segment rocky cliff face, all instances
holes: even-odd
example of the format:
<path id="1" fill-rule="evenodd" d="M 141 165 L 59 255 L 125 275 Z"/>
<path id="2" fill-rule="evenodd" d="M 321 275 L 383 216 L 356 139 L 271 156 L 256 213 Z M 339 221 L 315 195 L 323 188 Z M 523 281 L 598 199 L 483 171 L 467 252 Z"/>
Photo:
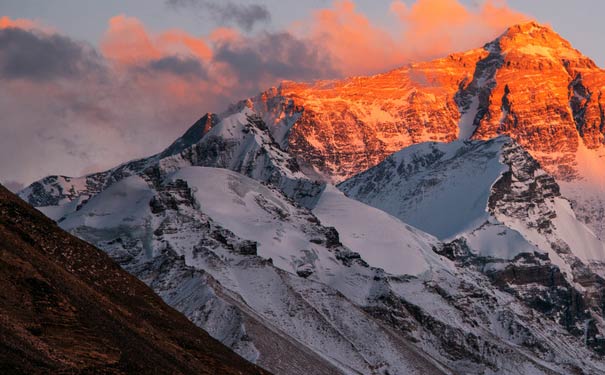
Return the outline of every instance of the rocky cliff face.
<path id="1" fill-rule="evenodd" d="M 283 96 L 292 99 L 295 104 L 304 108 L 302 115 L 292 128 L 288 138 L 288 150 L 306 163 L 310 164 L 332 181 L 337 182 L 377 164 L 387 156 L 409 145 L 426 141 L 450 141 L 457 138 L 460 113 L 455 97 L 461 86 L 471 82 L 476 63 L 488 53 L 481 49 L 462 54 L 456 54 L 433 62 L 415 64 L 380 75 L 369 77 L 356 77 L 341 81 L 320 82 L 310 85 L 287 82 L 282 84 L 280 91 Z"/>

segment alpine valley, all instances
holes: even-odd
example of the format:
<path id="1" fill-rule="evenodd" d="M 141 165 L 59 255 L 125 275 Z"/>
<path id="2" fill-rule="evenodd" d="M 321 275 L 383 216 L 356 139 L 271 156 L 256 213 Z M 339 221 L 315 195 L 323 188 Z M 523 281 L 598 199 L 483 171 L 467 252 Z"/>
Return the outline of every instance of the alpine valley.
<path id="1" fill-rule="evenodd" d="M 18 194 L 66 230 L 105 251 L 118 264 L 152 288 L 164 301 L 244 358 L 275 374 L 605 374 L 605 132 L 605 72 L 549 28 L 532 22 L 510 27 L 504 34 L 481 48 L 371 76 L 310 83 L 287 82 L 235 104 L 221 114 L 208 113 L 161 153 L 82 177 L 49 176 L 29 186 Z"/>

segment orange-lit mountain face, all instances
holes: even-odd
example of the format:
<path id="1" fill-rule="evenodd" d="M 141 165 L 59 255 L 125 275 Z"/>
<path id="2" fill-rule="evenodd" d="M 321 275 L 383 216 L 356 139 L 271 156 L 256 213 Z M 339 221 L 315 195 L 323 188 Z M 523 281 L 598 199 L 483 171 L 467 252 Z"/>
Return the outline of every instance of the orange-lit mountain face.
<path id="1" fill-rule="evenodd" d="M 414 64 L 387 73 L 369 77 L 355 77 L 340 81 L 321 82 L 310 85 L 285 82 L 282 86 L 282 95 L 289 97 L 305 109 L 302 117 L 292 129 L 289 139 L 289 150 L 327 175 L 338 181 L 364 170 L 404 147 L 423 141 L 449 141 L 457 138 L 488 139 L 500 134 L 508 134 L 533 153 L 552 174 L 566 180 L 576 177 L 575 156 L 582 143 L 589 149 L 597 149 L 603 145 L 604 123 L 602 88 L 605 84 L 605 72 L 548 27 L 531 22 L 509 28 L 501 37 L 479 49 L 454 54 L 434 61 Z"/>
<path id="2" fill-rule="evenodd" d="M 409 145 L 426 141 L 450 141 L 456 139 L 489 139 L 501 134 L 510 135 L 524 147 L 560 182 L 563 192 L 573 203 L 576 214 L 602 237 L 605 232 L 604 220 L 605 216 L 605 174 L 600 167 L 605 156 L 604 140 L 605 128 L 604 99 L 605 72 L 550 28 L 533 22 L 512 26 L 500 37 L 481 48 L 451 55 L 434 61 L 414 64 L 383 74 L 369 77 L 354 77 L 339 81 L 324 81 L 312 84 L 282 83 L 280 95 L 292 99 L 297 108 L 304 108 L 300 118 L 291 129 L 287 141 L 288 151 L 304 163 L 308 163 L 328 180 L 339 182 L 377 164 L 389 155 Z"/>

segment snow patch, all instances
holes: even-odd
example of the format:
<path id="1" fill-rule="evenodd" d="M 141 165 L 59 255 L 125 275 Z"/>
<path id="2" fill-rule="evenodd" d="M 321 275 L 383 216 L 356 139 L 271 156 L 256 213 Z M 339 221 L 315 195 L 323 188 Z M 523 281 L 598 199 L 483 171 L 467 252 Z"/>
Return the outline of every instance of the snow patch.
<path id="1" fill-rule="evenodd" d="M 433 252 L 432 247 L 438 244 L 437 239 L 410 226 L 405 224 L 398 219 L 382 211 L 347 197 L 333 186 L 329 184 L 322 194 L 317 205 L 312 212 L 321 220 L 322 224 L 335 227 L 340 234 L 343 244 L 360 254 L 362 258 L 372 266 L 382 268 L 387 272 L 396 275 L 419 275 L 430 270 L 434 267 L 445 267 L 444 261 Z"/>

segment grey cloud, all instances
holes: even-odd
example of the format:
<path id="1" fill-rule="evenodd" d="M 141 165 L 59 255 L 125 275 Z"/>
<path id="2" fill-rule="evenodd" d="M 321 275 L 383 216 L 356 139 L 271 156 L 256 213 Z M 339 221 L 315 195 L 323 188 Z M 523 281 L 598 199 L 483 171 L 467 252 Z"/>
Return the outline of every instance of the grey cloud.
<path id="1" fill-rule="evenodd" d="M 181 8 L 196 7 L 200 10 L 207 13 L 212 19 L 224 24 L 233 24 L 237 25 L 248 32 L 258 23 L 268 23 L 271 19 L 271 15 L 266 6 L 259 4 L 239 4 L 229 1 L 193 0 L 167 0 L 167 4 L 173 8 Z"/>
<path id="2" fill-rule="evenodd" d="M 195 58 L 189 57 L 168 56 L 149 62 L 147 68 L 150 70 L 158 72 L 170 73 L 179 76 L 188 77 L 207 78 L 207 73 L 199 60 Z"/>
<path id="3" fill-rule="evenodd" d="M 95 72 L 102 72 L 102 58 L 92 49 L 83 44 L 78 43 L 66 37 L 54 34 L 50 35 L 14 28 L 0 29 L 0 77 L 8 79 L 28 79 L 36 81 L 43 81 L 58 78 L 72 78 Z"/>
<path id="4" fill-rule="evenodd" d="M 240 42 L 233 43 L 225 42 L 216 46 L 214 61 L 225 63 L 232 67 L 241 80 L 254 82 L 265 76 L 295 80 L 310 80 L 338 76 L 337 72 L 333 67 L 328 56 L 324 54 L 315 46 L 293 36 L 286 32 L 264 33 L 258 38 L 247 39 L 244 43 Z"/>

